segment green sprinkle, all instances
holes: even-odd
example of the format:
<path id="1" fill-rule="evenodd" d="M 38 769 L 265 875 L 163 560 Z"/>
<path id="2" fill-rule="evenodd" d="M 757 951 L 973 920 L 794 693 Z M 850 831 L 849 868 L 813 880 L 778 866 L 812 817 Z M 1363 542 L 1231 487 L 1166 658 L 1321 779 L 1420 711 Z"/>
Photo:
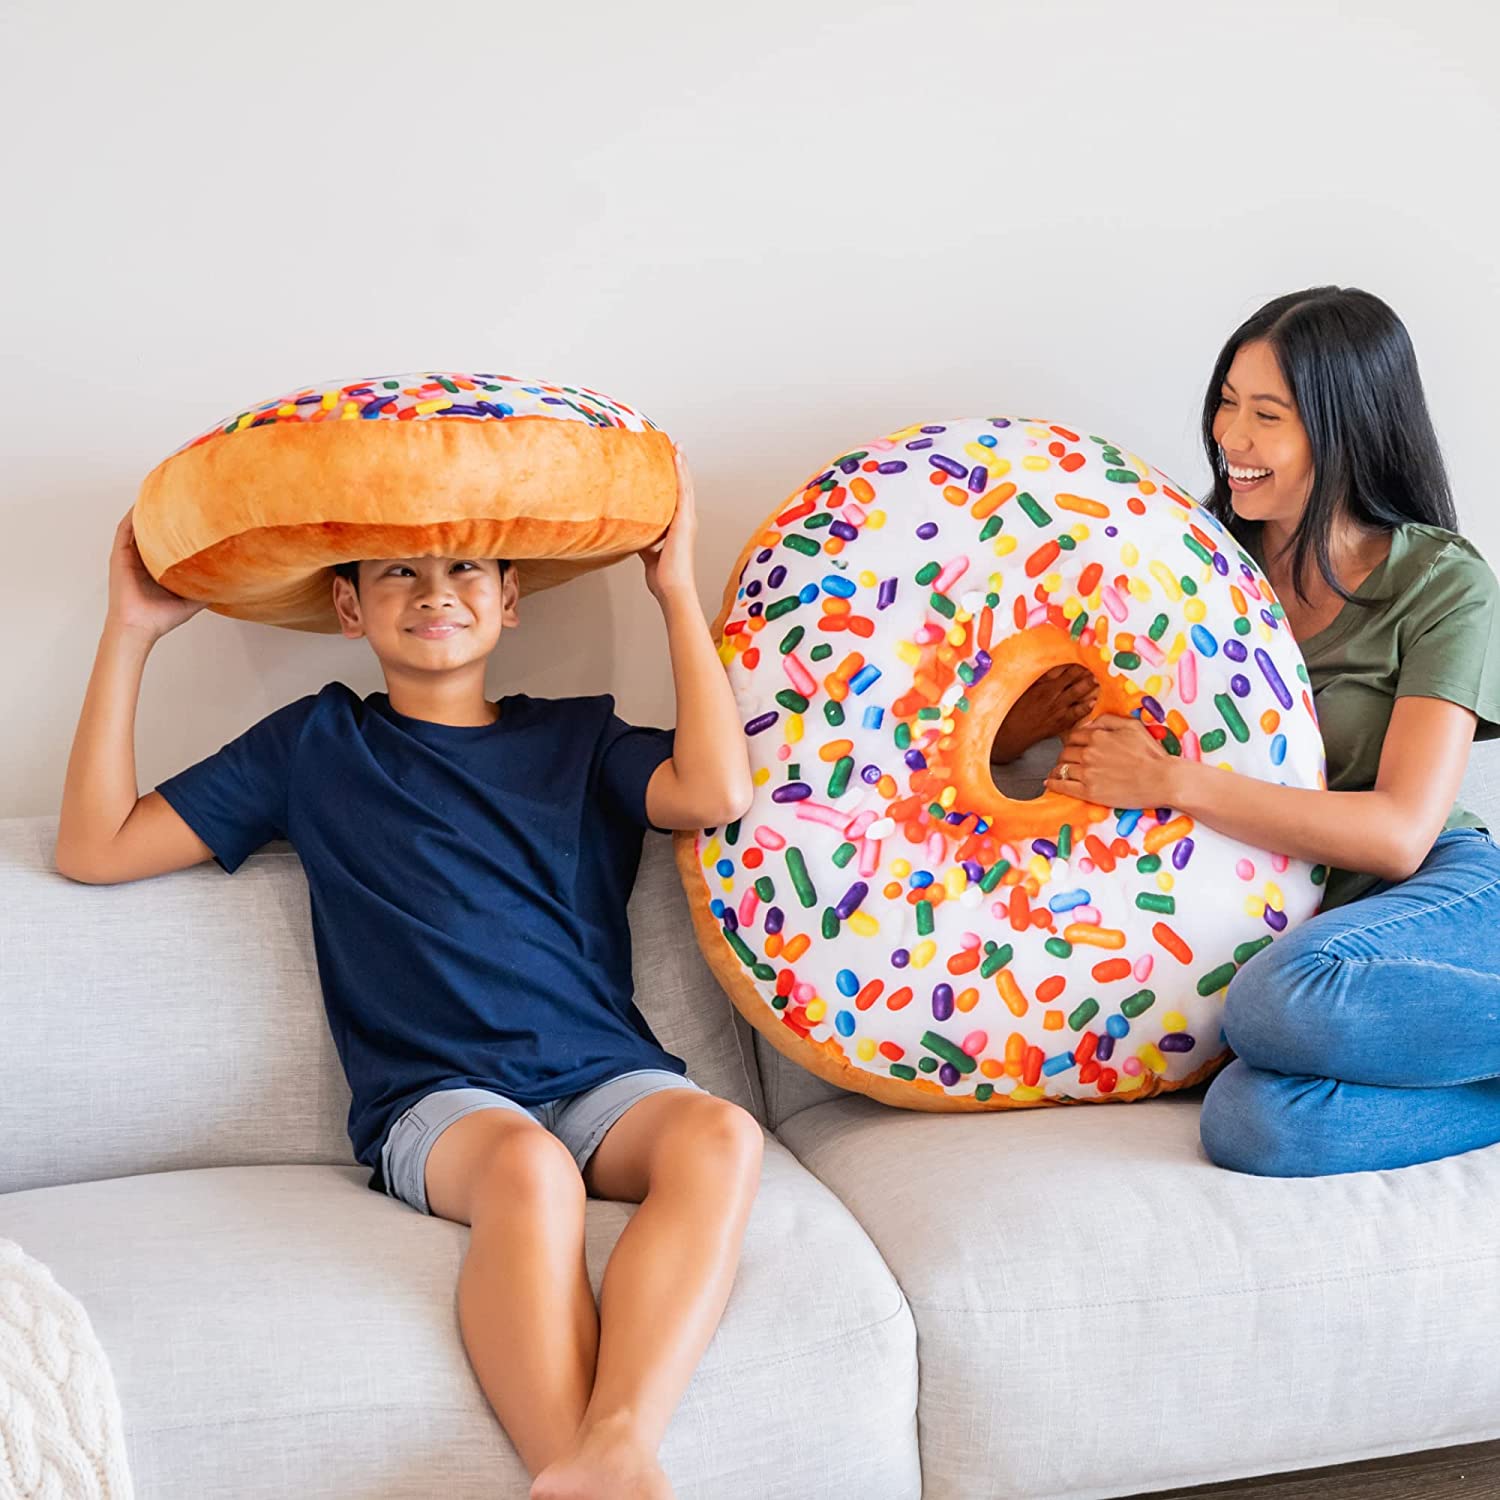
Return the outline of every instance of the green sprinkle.
<path id="1" fill-rule="evenodd" d="M 934 592 L 929 595 L 929 601 L 933 609 L 947 618 L 953 618 L 957 607 L 952 600 L 941 594 Z"/>
<path id="2" fill-rule="evenodd" d="M 824 711 L 825 719 L 831 727 L 840 727 L 845 721 L 844 710 L 838 702 L 830 699 L 824 705 Z"/>
<path id="3" fill-rule="evenodd" d="M 1234 949 L 1233 956 L 1236 964 L 1242 965 L 1272 942 L 1273 938 L 1269 934 L 1263 937 L 1240 944 Z"/>
<path id="4" fill-rule="evenodd" d="M 809 705 L 809 700 L 791 688 L 779 690 L 775 696 L 776 701 L 791 712 L 800 714 L 806 711 Z"/>
<path id="5" fill-rule="evenodd" d="M 744 964 L 748 966 L 754 965 L 757 961 L 754 954 L 736 932 L 726 926 L 722 930 L 728 944 Z"/>
<path id="6" fill-rule="evenodd" d="M 1080 637 L 1087 625 L 1089 617 L 1087 611 L 1081 611 L 1075 618 L 1070 631 L 1070 636 L 1075 639 Z"/>
<path id="7" fill-rule="evenodd" d="M 1051 526 L 1053 518 L 1039 505 L 1031 494 L 1027 492 L 1022 492 L 1017 497 L 1017 503 L 1030 520 L 1039 527 Z"/>
<path id="8" fill-rule="evenodd" d="M 1175 898 L 1169 895 L 1148 893 L 1143 892 L 1136 895 L 1136 904 L 1139 909 L 1164 915 L 1175 914 Z"/>
<path id="9" fill-rule="evenodd" d="M 763 616 L 769 621 L 775 620 L 800 607 L 800 597 L 794 594 L 777 600 L 768 605 Z M 784 646 L 784 650 L 793 649 Z"/>
<path id="10" fill-rule="evenodd" d="M 919 900 L 916 904 L 916 922 L 918 934 L 922 936 L 929 936 L 934 928 L 932 908 L 929 902 L 925 900 Z"/>
<path id="11" fill-rule="evenodd" d="M 1233 978 L 1236 972 L 1236 965 L 1231 961 L 1219 966 L 1203 976 L 1197 982 L 1197 991 L 1200 996 L 1208 996 L 1225 987 Z"/>
<path id="12" fill-rule="evenodd" d="M 1075 1031 L 1081 1031 L 1098 1012 L 1100 1007 L 1097 999 L 1089 998 L 1081 1002 L 1071 1013 L 1068 1018 L 1068 1025 Z"/>
<path id="13" fill-rule="evenodd" d="M 1214 701 L 1227 725 L 1237 741 L 1243 744 L 1249 741 L 1249 732 L 1232 698 L 1228 694 L 1219 693 L 1214 696 Z"/>
<path id="14" fill-rule="evenodd" d="M 980 967 L 980 973 L 982 977 L 989 978 L 1010 962 L 1014 951 L 1009 943 L 998 948 L 983 961 Z"/>
<path id="15" fill-rule="evenodd" d="M 991 515 L 986 521 L 979 535 L 979 542 L 987 541 L 1000 532 L 1003 524 L 1001 518 L 996 515 Z"/>
<path id="16" fill-rule="evenodd" d="M 904 750 L 910 747 L 911 741 L 911 733 L 910 726 L 903 721 L 897 724 L 893 737 L 895 745 L 898 749 Z"/>
<path id="17" fill-rule="evenodd" d="M 1329 868 L 1324 864 L 1315 865 L 1310 873 L 1310 878 L 1312 883 L 1319 886 L 1323 885 L 1327 878 L 1329 873 Z"/>
<path id="18" fill-rule="evenodd" d="M 822 913 L 821 922 L 821 934 L 824 939 L 829 940 L 837 938 L 840 928 L 840 920 L 836 910 L 832 907 L 826 907 Z"/>
<path id="19" fill-rule="evenodd" d="M 966 1074 L 973 1071 L 977 1065 L 975 1059 L 944 1037 L 932 1031 L 927 1031 L 921 1039 L 921 1045 L 955 1067 L 960 1072 Z"/>
<path id="20" fill-rule="evenodd" d="M 834 518 L 831 512 L 823 511 L 807 517 L 802 524 L 804 530 L 810 530 L 821 529 L 830 525 Z"/>
<path id="21" fill-rule="evenodd" d="M 811 539 L 796 533 L 789 533 L 784 536 L 782 540 L 785 547 L 807 556 L 818 556 L 821 550 L 817 543 Z"/>
<path id="22" fill-rule="evenodd" d="M 1206 564 L 1212 565 L 1212 554 L 1205 548 L 1190 534 L 1184 534 L 1182 540 L 1187 547 Z"/>
<path id="23" fill-rule="evenodd" d="M 1216 729 L 1206 732 L 1200 739 L 1200 750 L 1207 752 L 1217 751 L 1225 744 L 1227 737 L 1223 730 Z"/>
<path id="24" fill-rule="evenodd" d="M 974 1096 L 977 1102 L 987 1102 L 993 1095 L 994 1090 L 992 1085 L 988 1083 L 982 1083 L 977 1085 L 974 1091 Z"/>
<path id="25" fill-rule="evenodd" d="M 857 852 L 856 845 L 845 841 L 836 849 L 831 857 L 834 864 L 839 868 L 844 868 Z"/>
<path id="26" fill-rule="evenodd" d="M 810 908 L 817 903 L 816 891 L 808 874 L 803 855 L 799 848 L 789 845 L 785 852 L 785 860 L 794 888 L 803 907 Z"/>
<path id="27" fill-rule="evenodd" d="M 917 1075 L 915 1069 L 908 1065 L 901 1063 L 891 1063 L 890 1072 L 893 1077 L 906 1081 L 914 1081 Z"/>
<path id="28" fill-rule="evenodd" d="M 918 1063 L 918 1068 L 925 1073 L 932 1073 L 936 1071 L 940 1065 L 938 1060 L 934 1057 L 922 1057 Z"/>
<path id="29" fill-rule="evenodd" d="M 1112 482 L 1131 484 L 1139 483 L 1139 475 L 1131 470 L 1123 468 L 1111 468 L 1106 470 L 1105 478 Z"/>
<path id="30" fill-rule="evenodd" d="M 826 643 L 821 643 L 811 649 L 809 656 L 812 661 L 819 662 L 826 660 L 833 654 L 833 647 Z"/>
<path id="31" fill-rule="evenodd" d="M 1162 613 L 1155 618 L 1148 630 L 1149 637 L 1154 641 L 1160 641 L 1170 622 L 1167 614 Z"/>
<path id="32" fill-rule="evenodd" d="M 932 582 L 941 572 L 941 566 L 935 561 L 922 566 L 915 575 L 915 582 L 924 587 Z"/>
<path id="33" fill-rule="evenodd" d="M 1063 939 L 1054 936 L 1046 940 L 1044 946 L 1047 952 L 1060 959 L 1065 959 L 1071 956 L 1074 946 Z"/>
<path id="34" fill-rule="evenodd" d="M 1144 1013 L 1154 1002 L 1156 997 L 1153 990 L 1143 989 L 1120 1002 L 1120 1012 L 1128 1018 L 1134 1019 Z"/>
<path id="35" fill-rule="evenodd" d="M 1070 856 L 1072 849 L 1072 831 L 1070 823 L 1065 823 L 1060 830 L 1057 841 L 1057 847 L 1058 855 L 1065 859 Z"/>
<path id="36" fill-rule="evenodd" d="M 1113 659 L 1114 665 L 1124 670 L 1136 670 L 1141 664 L 1141 657 L 1133 652 L 1126 652 L 1122 651 L 1115 654 Z"/>
<path id="37" fill-rule="evenodd" d="M 775 892 L 774 884 L 770 876 L 761 876 L 755 881 L 754 888 L 759 899 L 763 902 L 769 902 L 774 900 Z"/>
<path id="38" fill-rule="evenodd" d="M 751 968 L 755 978 L 763 982 L 773 982 L 776 978 L 776 971 L 774 967 L 758 960 Z"/>
<path id="39" fill-rule="evenodd" d="M 1001 857 L 984 874 L 979 882 L 981 890 L 987 893 L 992 893 L 1010 867 L 1009 861 Z"/>
<path id="40" fill-rule="evenodd" d="M 828 783 L 827 795 L 831 800 L 840 797 L 847 789 L 855 763 L 852 757 L 846 756 L 839 759 L 835 764 Z"/>
<path id="41" fill-rule="evenodd" d="M 1162 862 L 1160 856 L 1153 854 L 1146 854 L 1139 857 L 1136 863 L 1136 867 L 1139 872 L 1145 874 L 1155 873 L 1161 866 Z"/>

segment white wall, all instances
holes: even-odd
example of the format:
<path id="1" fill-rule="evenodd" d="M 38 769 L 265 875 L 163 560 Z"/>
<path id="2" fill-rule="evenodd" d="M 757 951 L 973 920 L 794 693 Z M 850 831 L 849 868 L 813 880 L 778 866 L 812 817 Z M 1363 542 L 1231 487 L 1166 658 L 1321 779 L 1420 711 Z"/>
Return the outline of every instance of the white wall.
<path id="1" fill-rule="evenodd" d="M 738 548 L 772 504 L 835 453 L 910 421 L 1007 412 L 1045 416 L 1109 435 L 1202 492 L 1195 419 L 1216 350 L 1235 325 L 1270 295 L 1330 280 L 1374 290 L 1396 307 L 1414 336 L 1468 533 L 1500 565 L 1500 521 L 1491 499 L 1500 342 L 1499 25 L 1487 0 L 1388 3 L 1162 0 L 874 5 L 852 3 L 423 4 L 8 3 L 0 11 L 0 270 L 4 270 L 0 426 L 7 575 L 0 605 L 8 731 L 0 741 L 0 815 L 53 810 L 103 615 L 108 542 L 143 473 L 180 442 L 239 406 L 302 382 L 389 370 L 495 368 L 594 385 L 638 405 L 680 440 L 696 469 L 703 522 L 698 580 L 710 616 Z M 364 693 L 381 685 L 369 647 L 203 616 L 164 641 L 150 663 L 137 734 L 142 788 L 215 748 L 273 707 L 338 675 Z M 673 697 L 659 617 L 633 561 L 530 602 L 492 664 L 492 691 L 615 692 L 627 716 L 670 723 Z"/>

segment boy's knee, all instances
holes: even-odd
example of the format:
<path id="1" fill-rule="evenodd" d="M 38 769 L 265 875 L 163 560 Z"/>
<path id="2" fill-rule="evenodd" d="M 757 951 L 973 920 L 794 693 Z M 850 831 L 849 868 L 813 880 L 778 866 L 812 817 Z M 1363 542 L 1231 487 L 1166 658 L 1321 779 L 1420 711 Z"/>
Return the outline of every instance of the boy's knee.
<path id="1" fill-rule="evenodd" d="M 670 1139 L 664 1143 L 675 1162 L 691 1165 L 705 1165 L 721 1177 L 729 1175 L 758 1180 L 764 1145 L 764 1136 L 759 1124 L 750 1113 L 739 1106 L 711 1095 L 703 1095 L 682 1111 L 669 1132 Z"/>
<path id="2" fill-rule="evenodd" d="M 520 1126 L 499 1132 L 480 1160 L 477 1194 L 482 1200 L 502 1205 L 509 1213 L 539 1214 L 550 1208 L 580 1209 L 586 1196 L 582 1177 L 568 1148 L 541 1126 Z"/>

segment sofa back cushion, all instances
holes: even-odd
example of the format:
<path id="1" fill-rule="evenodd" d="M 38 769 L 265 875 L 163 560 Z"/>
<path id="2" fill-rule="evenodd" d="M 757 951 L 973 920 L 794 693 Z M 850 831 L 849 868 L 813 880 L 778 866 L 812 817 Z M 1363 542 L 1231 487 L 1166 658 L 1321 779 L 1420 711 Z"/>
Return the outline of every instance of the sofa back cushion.
<path id="1" fill-rule="evenodd" d="M 163 1170 L 222 1165 L 353 1162 L 346 1126 L 350 1097 L 324 1016 L 310 929 L 307 887 L 299 860 L 286 845 L 269 845 L 229 877 L 211 862 L 161 878 L 116 886 L 87 886 L 67 880 L 54 870 L 55 819 L 0 820 L 0 1192 Z M 664 1046 L 684 1059 L 699 1084 L 762 1115 L 760 1090 L 748 1028 L 733 1011 L 691 941 L 686 905 L 673 863 L 670 838 L 648 833 L 630 910 L 638 1004 Z"/>

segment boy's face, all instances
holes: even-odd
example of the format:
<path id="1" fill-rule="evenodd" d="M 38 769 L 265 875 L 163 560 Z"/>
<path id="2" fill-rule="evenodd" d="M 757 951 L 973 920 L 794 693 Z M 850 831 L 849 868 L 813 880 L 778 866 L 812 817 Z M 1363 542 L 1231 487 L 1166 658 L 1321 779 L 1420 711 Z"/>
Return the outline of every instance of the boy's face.
<path id="1" fill-rule="evenodd" d="M 334 579 L 333 596 L 343 636 L 351 639 L 366 638 L 382 664 L 419 672 L 447 672 L 485 659 L 495 649 L 503 629 L 517 625 L 518 576 L 513 564 L 502 575 L 497 561 L 426 557 L 361 561 L 358 592 L 345 578 Z"/>

